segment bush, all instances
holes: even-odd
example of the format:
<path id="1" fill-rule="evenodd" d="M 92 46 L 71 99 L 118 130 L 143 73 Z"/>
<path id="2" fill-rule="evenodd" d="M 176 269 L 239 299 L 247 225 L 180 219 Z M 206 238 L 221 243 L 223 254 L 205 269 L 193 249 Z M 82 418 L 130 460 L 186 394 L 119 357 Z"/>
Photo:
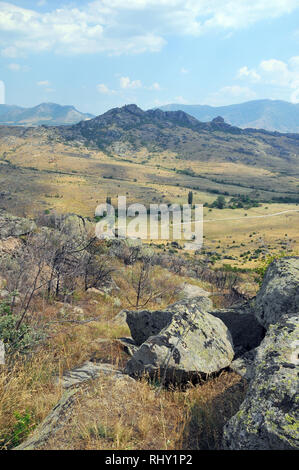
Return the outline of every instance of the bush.
<path id="1" fill-rule="evenodd" d="M 41 332 L 37 331 L 23 322 L 19 327 L 18 325 L 20 317 L 11 313 L 9 302 L 2 302 L 0 305 L 0 338 L 5 345 L 6 353 L 9 354 L 13 354 L 17 352 L 21 354 L 28 352 L 39 342 L 42 337 Z"/>
<path id="2" fill-rule="evenodd" d="M 260 266 L 255 269 L 255 271 L 258 275 L 257 281 L 259 285 L 261 285 L 263 281 L 264 277 L 269 266 L 273 261 L 281 258 L 286 256 L 286 255 L 283 251 L 282 253 L 274 255 L 268 255 L 266 259 L 264 260 Z"/>
<path id="3" fill-rule="evenodd" d="M 23 440 L 27 437 L 35 426 L 33 422 L 32 417 L 27 409 L 26 412 L 22 414 L 18 412 L 14 413 L 15 420 L 15 424 L 9 435 L 0 436 L 0 446 L 2 441 L 9 448 L 13 448 L 21 444 Z"/>

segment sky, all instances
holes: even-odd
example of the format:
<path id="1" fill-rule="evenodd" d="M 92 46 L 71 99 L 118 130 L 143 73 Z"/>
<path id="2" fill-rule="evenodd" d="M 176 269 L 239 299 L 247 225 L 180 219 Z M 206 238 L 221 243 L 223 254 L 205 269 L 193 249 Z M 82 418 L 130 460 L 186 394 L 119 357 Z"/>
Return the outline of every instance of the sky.
<path id="1" fill-rule="evenodd" d="M 53 102 L 65 105 L 73 105 L 81 111 L 98 115 L 114 107 L 136 102 L 143 110 L 171 103 L 190 104 L 228 105 L 258 99 L 277 99 L 299 103 L 299 0 L 94 0 L 86 1 L 28 0 L 0 1 L 0 103 L 31 107 L 43 102 Z"/>

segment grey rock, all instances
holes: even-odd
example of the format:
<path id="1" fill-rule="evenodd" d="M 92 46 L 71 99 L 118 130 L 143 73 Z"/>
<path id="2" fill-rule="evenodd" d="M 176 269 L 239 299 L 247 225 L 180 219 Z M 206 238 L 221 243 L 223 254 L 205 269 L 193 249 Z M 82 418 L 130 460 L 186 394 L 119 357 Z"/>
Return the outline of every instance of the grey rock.
<path id="1" fill-rule="evenodd" d="M 37 227 L 34 221 L 24 218 L 17 217 L 7 214 L 1 214 L 0 219 L 0 239 L 5 239 L 11 237 L 17 237 L 28 234 L 33 231 L 37 230 Z"/>
<path id="2" fill-rule="evenodd" d="M 238 358 L 233 361 L 230 366 L 230 369 L 237 373 L 247 380 L 248 382 L 253 378 L 254 374 L 254 362 L 256 355 L 256 349 L 247 352 Z"/>
<path id="3" fill-rule="evenodd" d="M 171 310 L 160 310 L 152 312 L 148 310 L 134 311 L 130 311 L 128 310 L 122 313 L 126 315 L 126 321 L 130 329 L 132 337 L 136 344 L 140 346 L 142 344 L 151 336 L 158 334 L 171 320 L 173 313 Z"/>
<path id="4" fill-rule="evenodd" d="M 75 386 L 79 385 L 89 380 L 95 379 L 103 374 L 107 375 L 111 375 L 117 379 L 126 380 L 130 380 L 130 378 L 125 375 L 119 370 L 115 368 L 112 364 L 98 363 L 87 361 L 82 365 L 67 372 L 60 378 L 56 378 L 56 384 L 61 386 L 65 389 Z"/>
<path id="5" fill-rule="evenodd" d="M 119 341 L 124 348 L 124 350 L 128 355 L 132 356 L 137 352 L 138 348 L 138 347 L 132 338 L 125 337 L 123 338 L 118 338 L 117 341 Z"/>
<path id="6" fill-rule="evenodd" d="M 211 293 L 196 285 L 185 283 L 183 287 L 182 293 L 183 297 L 188 299 L 200 296 L 204 296 L 208 297 L 212 294 Z"/>
<path id="7" fill-rule="evenodd" d="M 208 312 L 222 320 L 229 330 L 232 336 L 235 354 L 235 358 L 239 357 L 245 353 L 257 347 L 261 342 L 265 335 L 265 329 L 260 324 L 253 313 L 249 313 L 247 306 L 247 304 L 245 304 L 235 308 L 215 310 Z"/>
<path id="8" fill-rule="evenodd" d="M 130 329 L 132 337 L 136 344 L 139 345 L 143 344 L 149 337 L 157 334 L 165 327 L 169 324 L 176 311 L 175 305 L 181 305 L 181 301 L 176 304 L 171 305 L 165 309 L 153 311 L 147 310 L 132 311 L 128 310 L 122 310 L 121 315 L 126 317 L 126 321 Z M 212 308 L 212 303 L 207 297 L 200 296 L 198 301 L 202 310 L 207 311 Z"/>
<path id="9" fill-rule="evenodd" d="M 299 435 L 298 424 L 299 418 L 298 395 L 299 347 L 299 314 L 291 314 L 283 316 L 276 324 L 271 325 L 263 341 L 256 351 L 256 357 L 254 363 L 254 375 L 250 383 L 245 399 L 238 412 L 227 424 L 224 429 L 223 447 L 235 450 L 270 450 L 299 449 Z"/>
<path id="10" fill-rule="evenodd" d="M 121 310 L 113 319 L 113 323 L 114 323 L 120 326 L 127 326 L 127 314 L 128 310 Z"/>
<path id="11" fill-rule="evenodd" d="M 206 297 L 198 297 L 193 299 L 180 301 L 170 306 L 164 311 L 152 312 L 152 318 L 156 319 L 162 314 L 163 322 L 168 324 L 158 333 L 149 337 L 127 363 L 126 372 L 133 376 L 140 376 L 147 374 L 152 377 L 159 378 L 163 381 L 178 383 L 199 378 L 219 371 L 229 366 L 233 358 L 234 354 L 231 336 L 227 328 L 221 320 L 207 313 L 211 303 Z M 151 326 L 156 326 L 152 320 L 146 334 L 150 332 Z"/>
<path id="12" fill-rule="evenodd" d="M 263 281 L 262 286 L 256 297 L 254 312 L 259 322 L 266 328 L 271 324 L 276 323 L 283 315 L 299 311 L 299 257 L 286 257 L 272 262 L 267 271 Z"/>

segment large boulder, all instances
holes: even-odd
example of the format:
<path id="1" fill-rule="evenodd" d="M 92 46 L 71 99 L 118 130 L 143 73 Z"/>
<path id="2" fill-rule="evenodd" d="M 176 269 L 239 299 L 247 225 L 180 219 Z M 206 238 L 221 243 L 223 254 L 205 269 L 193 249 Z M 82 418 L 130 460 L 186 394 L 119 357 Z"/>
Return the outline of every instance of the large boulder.
<path id="1" fill-rule="evenodd" d="M 176 306 L 181 304 L 182 302 L 175 303 L 162 310 L 151 311 L 149 310 L 140 310 L 136 311 L 124 310 L 120 313 L 126 321 L 130 329 L 132 337 L 136 344 L 139 345 L 143 344 L 149 337 L 158 334 L 163 328 L 169 324 L 176 311 Z M 201 310 L 207 311 L 212 308 L 212 301 L 204 296 L 198 296 L 198 304 Z"/>
<path id="2" fill-rule="evenodd" d="M 149 337 L 158 334 L 165 326 L 169 324 L 173 316 L 173 312 L 170 307 L 169 309 L 153 311 L 148 310 L 134 311 L 130 311 L 128 310 L 122 311 L 122 315 L 126 315 L 126 321 L 130 329 L 132 338 L 138 346 L 142 345 Z"/>
<path id="3" fill-rule="evenodd" d="M 253 376 L 245 399 L 238 412 L 225 426 L 223 447 L 234 450 L 293 449 L 299 449 L 299 430 L 298 426 L 299 412 L 298 406 L 299 334 L 299 314 L 283 316 L 278 323 L 270 326 L 266 336 L 256 351 Z"/>
<path id="4" fill-rule="evenodd" d="M 162 322 L 166 324 L 161 331 L 147 338 L 127 364 L 126 372 L 132 376 L 140 376 L 147 374 L 164 382 L 179 383 L 189 380 L 194 380 L 217 372 L 229 366 L 234 356 L 232 338 L 227 328 L 221 320 L 207 313 L 212 303 L 205 297 L 198 297 L 190 300 L 183 300 L 168 307 L 164 311 L 152 312 L 152 319 L 156 319 L 160 315 L 164 313 Z M 151 332 L 149 327 L 147 333 Z"/>
<path id="5" fill-rule="evenodd" d="M 0 239 L 5 239 L 11 237 L 17 237 L 28 234 L 36 230 L 37 226 L 36 226 L 35 222 L 29 219 L 18 217 L 13 216 L 5 213 L 0 215 Z"/>
<path id="6" fill-rule="evenodd" d="M 272 262 L 267 271 L 260 290 L 257 295 L 255 303 L 255 314 L 259 322 L 266 328 L 271 324 L 276 323 L 283 315 L 299 311 L 299 257 L 286 257 Z"/>
<path id="7" fill-rule="evenodd" d="M 265 335 L 265 329 L 258 321 L 252 312 L 248 308 L 247 304 L 238 307 L 226 309 L 221 309 L 210 311 L 211 314 L 222 320 L 225 325 L 226 325 L 232 336 L 235 354 L 235 358 L 239 357 L 249 351 L 259 346 Z"/>

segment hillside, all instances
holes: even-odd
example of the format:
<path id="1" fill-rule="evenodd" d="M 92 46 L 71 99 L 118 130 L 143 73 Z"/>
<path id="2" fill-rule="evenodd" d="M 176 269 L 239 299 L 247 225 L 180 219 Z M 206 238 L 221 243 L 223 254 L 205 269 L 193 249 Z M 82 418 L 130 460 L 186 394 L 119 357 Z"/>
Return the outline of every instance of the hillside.
<path id="1" fill-rule="evenodd" d="M 53 103 L 43 103 L 39 105 L 31 108 L 26 108 L 10 105 L 0 105 L 0 124 L 7 125 L 32 126 L 47 125 L 58 125 L 73 124 L 83 120 L 89 119 L 93 117 L 91 114 L 82 113 L 72 106 L 63 106 Z"/>
<path id="2" fill-rule="evenodd" d="M 110 196 L 113 204 L 117 204 L 117 195 L 126 195 L 128 203 L 139 202 L 148 206 L 153 203 L 186 203 L 189 191 L 193 191 L 194 203 L 204 203 L 205 231 L 205 249 L 222 254 L 219 239 L 227 241 L 228 257 L 243 264 L 247 258 L 239 258 L 244 252 L 244 242 L 250 241 L 253 250 L 261 250 L 261 246 L 279 247 L 288 243 L 295 247 L 298 240 L 298 208 L 299 196 L 298 135 L 274 133 L 256 130 L 243 130 L 225 123 L 222 119 L 216 119 L 209 123 L 202 123 L 183 112 L 143 111 L 134 104 L 120 108 L 113 109 L 101 116 L 72 126 L 30 128 L 7 126 L 0 126 L 0 208 L 17 215 L 34 214 L 38 212 L 55 210 L 60 213 L 71 212 L 85 216 L 92 217 L 98 204 Z M 226 207 L 222 209 L 213 206 L 219 195 L 224 196 Z M 253 266 L 256 259 L 255 254 L 249 264 Z"/>
<path id="3" fill-rule="evenodd" d="M 156 110 L 143 111 L 135 105 L 128 105 L 121 108 L 115 108 L 102 115 L 90 120 L 79 123 L 73 126 L 67 126 L 56 130 L 63 140 L 81 141 L 88 145 L 93 145 L 109 153 L 133 155 L 142 149 L 146 149 L 150 153 L 165 151 L 174 152 L 180 159 L 194 161 L 220 161 L 244 163 L 245 165 L 261 167 L 267 169 L 274 168 L 289 173 L 298 171 L 298 151 L 299 135 L 291 134 L 286 135 L 251 129 L 242 129 L 228 124 L 220 117 L 214 118 L 211 122 L 205 123 L 199 121 L 183 111 L 167 112 Z"/>
<path id="4" fill-rule="evenodd" d="M 209 121 L 220 115 L 230 124 L 243 128 L 258 128 L 273 131 L 286 132 L 291 132 L 295 133 L 299 132 L 299 104 L 295 104 L 279 100 L 266 100 L 259 100 L 251 101 L 239 104 L 217 107 L 205 105 L 168 104 L 159 108 L 165 111 L 174 111 L 181 110 L 202 121 Z"/>

